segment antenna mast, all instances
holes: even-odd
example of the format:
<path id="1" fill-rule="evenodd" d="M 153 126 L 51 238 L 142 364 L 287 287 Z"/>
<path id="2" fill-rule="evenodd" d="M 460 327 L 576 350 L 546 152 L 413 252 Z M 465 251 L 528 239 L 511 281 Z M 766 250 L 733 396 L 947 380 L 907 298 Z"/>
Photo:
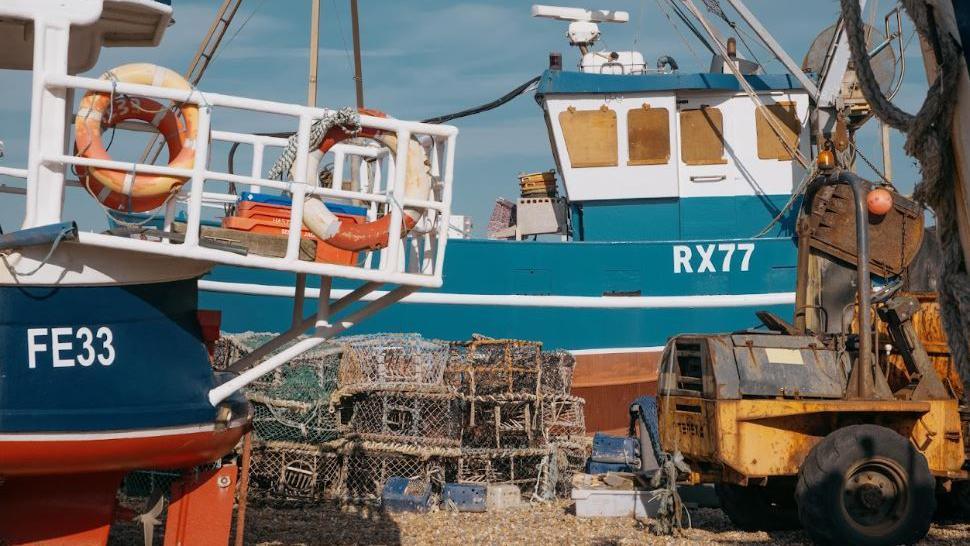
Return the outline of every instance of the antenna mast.
<path id="1" fill-rule="evenodd" d="M 358 108 L 362 108 L 364 104 L 364 97 L 361 60 L 361 53 L 359 28 L 358 5 L 357 0 L 350 0 L 354 56 L 354 75 L 356 95 L 356 104 Z"/>

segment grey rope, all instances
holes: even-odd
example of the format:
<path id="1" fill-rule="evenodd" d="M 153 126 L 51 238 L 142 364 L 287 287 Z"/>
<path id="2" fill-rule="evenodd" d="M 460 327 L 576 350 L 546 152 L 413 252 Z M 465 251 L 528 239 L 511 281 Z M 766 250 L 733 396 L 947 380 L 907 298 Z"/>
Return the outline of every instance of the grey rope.
<path id="1" fill-rule="evenodd" d="M 970 284 L 960 242 L 956 206 L 956 185 L 951 133 L 956 91 L 962 61 L 962 53 L 956 39 L 942 32 L 936 11 L 931 11 L 924 0 L 902 0 L 902 4 L 921 37 L 934 46 L 938 65 L 937 76 L 930 86 L 918 113 L 910 114 L 893 105 L 881 91 L 872 70 L 866 50 L 858 1 L 840 0 L 853 60 L 863 93 L 878 118 L 892 127 L 907 134 L 904 150 L 919 162 L 923 179 L 915 188 L 914 196 L 919 202 L 926 203 L 936 212 L 941 255 L 941 261 L 938 273 L 938 286 L 942 319 L 953 361 L 964 381 L 970 380 L 970 348 L 967 335 L 970 330 Z"/>
<path id="2" fill-rule="evenodd" d="M 319 146 L 324 136 L 331 128 L 339 127 L 351 135 L 356 135 L 361 129 L 359 113 L 353 108 L 345 107 L 315 121 L 310 127 L 310 151 Z M 283 180 L 289 173 L 297 157 L 298 149 L 298 132 L 290 136 L 282 153 L 270 170 L 266 178 Z"/>
<path id="3" fill-rule="evenodd" d="M 43 259 L 39 262 L 37 266 L 29 271 L 25 272 L 16 271 L 16 268 L 8 265 L 18 276 L 30 276 L 38 272 L 42 267 L 46 265 L 62 241 L 72 230 L 71 228 L 64 228 L 58 235 L 53 242 L 48 252 Z M 6 257 L 4 254 L 4 261 L 6 261 Z"/>

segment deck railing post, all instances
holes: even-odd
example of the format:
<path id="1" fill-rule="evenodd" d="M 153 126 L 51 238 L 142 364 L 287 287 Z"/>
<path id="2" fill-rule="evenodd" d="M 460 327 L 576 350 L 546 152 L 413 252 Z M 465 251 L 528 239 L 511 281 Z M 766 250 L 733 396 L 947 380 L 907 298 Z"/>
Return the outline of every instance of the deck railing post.
<path id="1" fill-rule="evenodd" d="M 303 221 L 303 207 L 306 194 L 306 181 L 311 120 L 309 114 L 305 113 L 300 115 L 297 142 L 297 154 L 293 173 L 292 196 L 290 215 L 290 222 L 285 259 L 290 260 L 299 260 L 299 255 Z"/>
<path id="2" fill-rule="evenodd" d="M 265 146 L 263 142 L 255 141 L 252 146 L 252 155 L 251 178 L 262 178 L 262 169 Z M 262 190 L 260 185 L 252 184 L 250 187 L 250 191 L 254 193 L 258 193 Z"/>
<path id="3" fill-rule="evenodd" d="M 388 245 L 384 251 L 387 259 L 386 266 L 387 270 L 397 272 L 403 270 L 400 264 L 402 248 L 400 244 L 402 232 L 401 227 L 403 215 L 403 208 L 401 204 L 404 195 L 408 165 L 408 156 L 411 134 L 409 130 L 398 130 L 396 149 L 393 187 L 390 194 L 392 198 L 388 204 L 386 213 L 391 215 L 388 237 Z"/>
<path id="4" fill-rule="evenodd" d="M 209 142 L 209 132 L 211 121 L 211 107 L 202 105 L 199 109 L 198 132 L 195 160 L 192 171 L 187 209 L 187 217 L 185 238 L 183 244 L 186 249 L 198 246 L 201 220 L 202 201 L 204 189 L 205 175 L 207 170 Z"/>

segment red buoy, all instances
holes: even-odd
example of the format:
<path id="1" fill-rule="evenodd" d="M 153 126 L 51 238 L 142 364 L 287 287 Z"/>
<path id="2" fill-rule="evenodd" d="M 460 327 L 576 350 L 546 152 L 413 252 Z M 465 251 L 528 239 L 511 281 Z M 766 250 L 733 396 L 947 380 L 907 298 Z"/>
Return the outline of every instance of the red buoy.
<path id="1" fill-rule="evenodd" d="M 868 210 L 870 214 L 881 216 L 889 212 L 893 205 L 893 198 L 891 192 L 884 188 L 877 188 L 870 191 L 867 196 L 867 200 Z"/>

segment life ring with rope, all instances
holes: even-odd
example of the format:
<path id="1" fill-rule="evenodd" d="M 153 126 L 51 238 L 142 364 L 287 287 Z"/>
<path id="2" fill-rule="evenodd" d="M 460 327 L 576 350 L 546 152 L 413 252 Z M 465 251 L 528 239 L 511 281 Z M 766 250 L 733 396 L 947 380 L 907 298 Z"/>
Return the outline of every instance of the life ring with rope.
<path id="1" fill-rule="evenodd" d="M 111 159 L 102 141 L 103 130 L 128 120 L 139 120 L 153 125 L 164 138 L 169 154 L 168 166 L 176 168 L 192 168 L 195 160 L 195 145 L 198 129 L 198 107 L 193 104 L 181 104 L 173 110 L 151 99 L 125 96 L 116 96 L 112 93 L 89 91 L 82 98 L 75 121 L 75 152 L 78 156 L 93 159 Z M 188 179 L 181 177 L 140 173 L 95 167 L 80 168 L 76 169 L 82 182 L 91 194 L 107 208 L 124 212 L 143 212 L 157 208 L 169 200 Z M 114 81 L 192 91 L 192 85 L 179 74 L 169 69 L 148 63 L 134 63 L 120 66 L 108 71 L 101 78 Z"/>
<path id="2" fill-rule="evenodd" d="M 343 223 L 330 211 L 318 196 L 309 196 L 304 203 L 303 224 L 319 239 L 337 248 L 353 252 L 385 248 L 388 244 L 391 216 L 389 212 L 373 221 L 359 224 Z M 408 148 L 404 195 L 406 199 L 428 200 L 432 186 L 428 153 L 422 145 L 414 140 L 410 140 Z M 377 140 L 394 152 L 397 148 L 397 136 L 365 127 L 356 133 L 350 132 L 339 126 L 334 126 L 326 132 L 319 146 L 311 152 L 307 162 L 308 180 L 315 180 L 320 161 L 333 146 L 349 138 L 362 137 Z M 403 207 L 401 231 L 402 237 L 411 231 L 425 212 L 421 209 Z M 360 109 L 361 114 L 379 117 L 388 117 L 385 113 L 376 110 Z"/>

